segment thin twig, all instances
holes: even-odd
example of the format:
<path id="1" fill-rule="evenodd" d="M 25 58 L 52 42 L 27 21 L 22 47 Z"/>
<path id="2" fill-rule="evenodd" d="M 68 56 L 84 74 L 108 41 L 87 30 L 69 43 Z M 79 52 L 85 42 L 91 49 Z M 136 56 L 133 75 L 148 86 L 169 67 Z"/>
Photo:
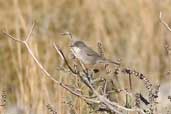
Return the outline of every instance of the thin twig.
<path id="1" fill-rule="evenodd" d="M 17 42 L 22 43 L 24 42 L 20 40 L 15 38 L 9 34 L 4 31 L 2 31 L 3 34 L 8 37 Z"/>
<path id="2" fill-rule="evenodd" d="M 142 110 L 137 108 L 138 109 L 132 109 L 124 107 L 115 102 L 113 102 L 108 99 L 102 95 L 99 94 L 93 87 L 90 83 L 87 83 L 91 88 L 94 94 L 96 95 L 99 100 L 100 101 L 107 106 L 110 110 L 115 112 L 119 114 L 123 114 L 121 112 L 115 109 L 115 107 L 116 107 L 127 112 L 136 112 L 134 111 L 141 112 L 143 114 L 145 114 Z"/>
<path id="3" fill-rule="evenodd" d="M 83 80 L 84 76 L 83 78 L 79 73 L 77 73 L 72 69 L 64 55 L 61 49 L 55 44 L 54 45 L 54 46 L 56 50 L 60 55 L 61 57 L 65 62 L 68 67 L 72 72 L 73 74 L 77 74 L 81 79 L 82 77 L 83 82 L 91 89 L 96 96 L 97 96 L 98 100 L 97 99 L 93 100 L 95 99 L 89 99 L 87 98 L 83 95 L 74 91 L 69 87 L 64 84 L 65 83 L 60 82 L 54 78 L 52 76 L 43 66 L 38 60 L 33 53 L 27 42 L 31 36 L 34 26 L 35 25 L 33 25 L 28 35 L 27 36 L 26 40 L 22 41 L 17 39 L 5 32 L 3 32 L 4 34 L 15 41 L 19 42 L 20 43 L 25 45 L 29 53 L 34 60 L 37 64 L 41 70 L 42 71 L 47 75 L 44 76 L 46 76 L 57 84 L 58 84 L 62 87 L 68 91 L 72 94 L 81 98 L 87 102 L 100 103 L 101 103 L 107 106 L 107 108 L 108 108 L 113 112 L 115 112 L 119 114 L 122 114 L 120 110 L 119 112 L 118 109 L 120 109 L 124 111 L 129 111 L 133 112 L 134 111 L 139 111 L 143 113 L 141 114 L 145 114 L 144 112 L 139 109 L 130 109 L 122 106 L 115 102 L 112 102 L 108 99 L 102 95 L 101 95 L 96 91 L 88 80 Z M 86 72 L 85 75 L 88 75 Z"/>
<path id="4" fill-rule="evenodd" d="M 60 56 L 62 60 L 66 63 L 67 67 L 69 68 L 72 73 L 77 74 L 77 72 L 75 72 L 69 64 L 61 49 L 58 47 L 60 46 L 58 46 L 54 43 L 53 45 L 56 50 Z"/>
<path id="5" fill-rule="evenodd" d="M 54 78 L 52 76 L 43 66 L 38 60 L 33 53 L 30 47 L 29 46 L 27 41 L 29 40 L 29 37 L 31 37 L 31 34 L 34 28 L 34 25 L 33 25 L 28 35 L 27 34 L 27 39 L 22 41 L 22 40 L 17 39 L 9 34 L 3 31 L 3 34 L 7 36 L 9 38 L 10 38 L 15 41 L 19 43 L 24 44 L 28 51 L 31 56 L 37 64 L 41 70 L 42 71 L 45 73 L 45 77 L 46 76 L 51 80 L 62 87 L 68 91 L 72 94 L 74 94 L 74 95 L 79 97 L 83 99 L 84 100 L 91 102 L 99 103 L 99 101 L 95 100 L 89 99 L 85 97 L 81 94 L 78 93 L 74 91 L 70 88 L 61 82 L 60 82 Z M 71 67 L 70 71 L 72 69 Z M 63 56 L 65 57 L 64 54 Z M 67 62 L 66 60 L 65 62 Z M 69 64 L 68 65 L 69 67 Z"/>
<path id="6" fill-rule="evenodd" d="M 171 33 L 171 28 L 169 26 L 162 18 L 162 12 L 160 12 L 160 17 L 159 15 L 160 21 Z"/>
<path id="7" fill-rule="evenodd" d="M 28 42 L 30 38 L 32 33 L 35 26 L 35 22 L 33 22 L 33 24 L 29 33 L 26 38 L 26 42 Z"/>

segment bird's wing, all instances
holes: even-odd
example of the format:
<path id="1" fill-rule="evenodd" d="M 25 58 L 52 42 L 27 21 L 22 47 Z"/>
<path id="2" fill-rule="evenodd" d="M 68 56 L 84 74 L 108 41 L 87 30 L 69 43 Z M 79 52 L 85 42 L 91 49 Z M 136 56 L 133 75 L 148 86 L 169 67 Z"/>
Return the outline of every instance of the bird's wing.
<path id="1" fill-rule="evenodd" d="M 99 58 L 99 54 L 90 48 L 88 48 L 90 47 L 86 48 L 87 56 L 96 56 L 97 57 L 98 56 Z"/>

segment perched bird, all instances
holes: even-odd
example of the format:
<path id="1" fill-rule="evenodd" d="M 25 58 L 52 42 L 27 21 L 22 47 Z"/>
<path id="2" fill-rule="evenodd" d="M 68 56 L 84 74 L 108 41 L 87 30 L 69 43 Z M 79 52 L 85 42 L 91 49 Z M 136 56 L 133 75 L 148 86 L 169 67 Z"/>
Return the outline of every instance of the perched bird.
<path id="1" fill-rule="evenodd" d="M 113 64 L 120 65 L 120 63 L 119 62 L 115 62 L 105 58 L 101 56 L 96 52 L 88 46 L 82 41 L 76 40 L 75 42 L 72 38 L 72 34 L 70 32 L 66 32 L 61 35 L 69 35 L 71 40 L 72 40 L 71 49 L 71 50 L 75 57 L 85 64 L 90 64 L 92 65 L 102 63 L 107 64 L 111 63 Z"/>

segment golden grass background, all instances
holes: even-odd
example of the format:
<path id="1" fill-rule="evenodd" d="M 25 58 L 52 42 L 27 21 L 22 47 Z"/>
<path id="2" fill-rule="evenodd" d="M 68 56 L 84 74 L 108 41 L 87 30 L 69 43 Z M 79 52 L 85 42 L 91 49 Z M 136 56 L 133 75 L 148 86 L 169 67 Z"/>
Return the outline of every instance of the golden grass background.
<path id="1" fill-rule="evenodd" d="M 21 39 L 27 34 L 32 24 L 33 19 L 37 22 L 36 27 L 32 36 L 30 45 L 38 58 L 51 74 L 55 75 L 58 80 L 62 80 L 66 83 L 73 83 L 68 74 L 55 70 L 60 63 L 60 59 L 52 45 L 54 41 L 63 49 L 66 54 L 69 52 L 69 41 L 66 37 L 61 37 L 59 33 L 67 31 L 71 32 L 81 40 L 83 40 L 90 46 L 96 50 L 98 41 L 102 42 L 105 50 L 105 56 L 112 59 L 121 59 L 124 66 L 135 69 L 147 75 L 147 77 L 154 83 L 164 82 L 169 78 L 165 76 L 166 72 L 170 70 L 170 62 L 164 49 L 165 41 L 169 42 L 171 34 L 160 24 L 159 17 L 159 12 L 162 11 L 165 19 L 169 25 L 171 22 L 171 6 L 171 1 L 167 0 L 86 0 L 0 0 L 0 30 L 6 30 L 11 34 Z M 54 106 L 59 114 L 66 114 L 70 107 L 63 102 L 70 100 L 73 101 L 74 107 L 78 114 L 87 114 L 89 113 L 85 104 L 79 99 L 74 99 L 73 96 L 54 83 L 47 79 L 37 66 L 22 44 L 21 45 L 10 40 L 1 35 L 0 38 L 0 89 L 7 89 L 7 105 L 16 104 L 32 110 L 36 114 L 47 114 L 49 113 L 46 107 L 48 103 Z M 138 87 L 137 83 L 133 83 Z"/>

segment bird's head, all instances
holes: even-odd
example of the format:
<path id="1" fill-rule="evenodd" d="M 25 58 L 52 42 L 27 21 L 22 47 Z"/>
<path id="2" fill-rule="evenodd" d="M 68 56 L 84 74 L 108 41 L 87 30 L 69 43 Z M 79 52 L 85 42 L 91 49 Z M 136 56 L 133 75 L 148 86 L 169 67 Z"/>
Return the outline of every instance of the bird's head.
<path id="1" fill-rule="evenodd" d="M 76 41 L 72 43 L 71 47 L 83 48 L 86 47 L 85 43 L 81 41 Z"/>

